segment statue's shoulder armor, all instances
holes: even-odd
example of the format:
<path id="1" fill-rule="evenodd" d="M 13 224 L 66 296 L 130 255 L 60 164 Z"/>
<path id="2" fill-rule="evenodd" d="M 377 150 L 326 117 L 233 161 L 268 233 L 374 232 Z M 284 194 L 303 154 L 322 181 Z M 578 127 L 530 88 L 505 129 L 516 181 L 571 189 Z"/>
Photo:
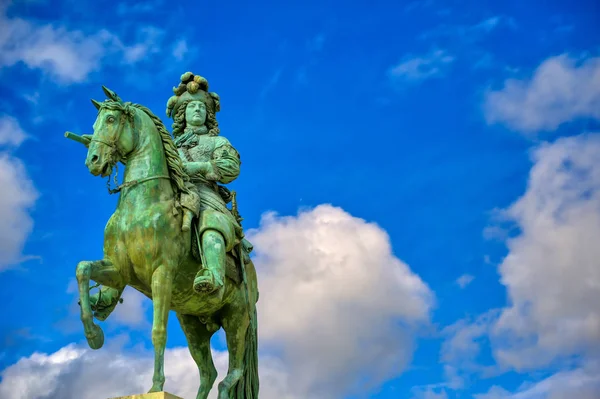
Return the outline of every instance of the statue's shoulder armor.
<path id="1" fill-rule="evenodd" d="M 224 137 L 219 135 L 220 136 L 214 136 L 214 145 L 215 149 L 225 145 L 232 146 L 228 139 Z"/>

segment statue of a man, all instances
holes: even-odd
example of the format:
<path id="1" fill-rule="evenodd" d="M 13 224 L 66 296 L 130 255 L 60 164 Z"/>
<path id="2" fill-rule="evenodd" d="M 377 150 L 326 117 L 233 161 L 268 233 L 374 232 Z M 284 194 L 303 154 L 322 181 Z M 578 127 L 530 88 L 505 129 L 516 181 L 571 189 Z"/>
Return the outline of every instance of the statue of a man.
<path id="1" fill-rule="evenodd" d="M 185 215 L 182 230 L 189 231 L 193 219 L 197 221 L 202 267 L 195 277 L 193 287 L 196 292 L 211 293 L 222 287 L 225 274 L 226 253 L 243 240 L 243 234 L 235 207 L 231 210 L 226 206 L 231 200 L 231 193 L 223 185 L 231 182 L 238 177 L 241 165 L 239 154 L 226 138 L 220 135 L 216 115 L 220 109 L 219 96 L 215 93 L 208 93 L 208 82 L 202 77 L 188 72 L 181 77 L 181 84 L 174 89 L 175 95 L 169 99 L 167 106 L 167 115 L 173 118 L 173 136 L 185 169 L 190 177 L 190 194 L 182 194 L 181 203 L 185 210 Z"/>

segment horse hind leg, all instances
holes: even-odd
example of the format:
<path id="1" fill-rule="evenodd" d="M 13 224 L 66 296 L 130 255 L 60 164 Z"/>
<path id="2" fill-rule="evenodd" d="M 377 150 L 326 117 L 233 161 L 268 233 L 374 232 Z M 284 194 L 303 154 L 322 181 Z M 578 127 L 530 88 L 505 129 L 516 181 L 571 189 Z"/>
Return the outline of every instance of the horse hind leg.
<path id="1" fill-rule="evenodd" d="M 84 332 L 89 345 L 93 349 L 97 349 L 101 348 L 104 342 L 104 335 L 102 329 L 94 323 L 89 291 L 89 284 L 91 279 L 101 284 L 104 284 L 117 290 L 119 297 L 125 286 L 125 282 L 119 271 L 109 260 L 104 259 L 95 261 L 81 261 L 77 266 L 76 271 L 76 275 L 80 300 L 81 319 L 84 326 Z"/>
<path id="2" fill-rule="evenodd" d="M 258 396 L 258 369 L 256 347 L 257 343 L 256 326 L 252 324 L 248 310 L 245 303 L 240 306 L 240 304 L 233 304 L 228 306 L 221 321 L 225 330 L 229 357 L 228 373 L 224 379 L 219 383 L 219 390 L 218 399 L 256 399 Z M 256 322 L 255 314 L 252 322 Z"/>
<path id="3" fill-rule="evenodd" d="M 200 376 L 200 384 L 196 399 L 207 399 L 210 391 L 217 377 L 217 371 L 213 362 L 210 345 L 210 340 L 214 332 L 209 331 L 206 325 L 200 322 L 198 316 L 184 315 L 177 312 L 177 317 L 188 342 L 189 351 L 191 355 L 198 367 Z"/>

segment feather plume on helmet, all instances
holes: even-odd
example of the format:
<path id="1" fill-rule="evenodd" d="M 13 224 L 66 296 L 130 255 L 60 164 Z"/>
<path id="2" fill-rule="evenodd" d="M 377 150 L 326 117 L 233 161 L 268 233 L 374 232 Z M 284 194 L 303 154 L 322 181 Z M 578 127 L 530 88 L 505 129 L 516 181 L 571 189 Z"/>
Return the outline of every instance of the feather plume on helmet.
<path id="1" fill-rule="evenodd" d="M 199 75 L 195 75 L 191 72 L 187 72 L 181 75 L 179 86 L 173 88 L 174 95 L 168 99 L 166 113 L 168 117 L 174 120 L 173 127 L 173 136 L 176 137 L 182 134 L 185 127 L 185 109 L 188 103 L 192 101 L 200 101 L 205 104 L 207 112 L 206 127 L 207 125 L 209 135 L 219 135 L 218 123 L 216 119 L 216 113 L 220 111 L 220 99 L 217 93 L 213 92 L 208 92 L 208 81 L 203 77 Z"/>

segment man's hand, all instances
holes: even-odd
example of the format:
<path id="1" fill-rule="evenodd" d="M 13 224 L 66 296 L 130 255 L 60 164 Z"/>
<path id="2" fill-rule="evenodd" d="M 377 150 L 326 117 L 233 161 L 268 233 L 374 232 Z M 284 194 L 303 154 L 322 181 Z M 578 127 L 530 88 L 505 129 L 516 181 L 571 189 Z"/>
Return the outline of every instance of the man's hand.
<path id="1" fill-rule="evenodd" d="M 191 176 L 195 175 L 199 173 L 203 176 L 206 170 L 206 162 L 186 162 L 188 163 L 184 163 L 184 168 L 187 174 Z"/>
<path id="2" fill-rule="evenodd" d="M 183 162 L 183 166 L 185 171 L 188 175 L 192 175 L 192 162 Z"/>

